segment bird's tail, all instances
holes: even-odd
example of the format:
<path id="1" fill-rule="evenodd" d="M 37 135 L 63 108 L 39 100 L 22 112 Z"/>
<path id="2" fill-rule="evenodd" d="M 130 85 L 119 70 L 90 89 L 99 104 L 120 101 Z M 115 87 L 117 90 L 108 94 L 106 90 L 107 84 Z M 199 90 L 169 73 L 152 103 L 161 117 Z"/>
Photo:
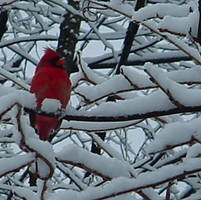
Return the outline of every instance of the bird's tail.
<path id="1" fill-rule="evenodd" d="M 59 120 L 55 118 L 43 116 L 38 116 L 36 117 L 35 126 L 36 130 L 37 128 L 37 133 L 39 136 L 41 140 L 48 140 L 52 131 L 56 129 L 58 126 Z"/>

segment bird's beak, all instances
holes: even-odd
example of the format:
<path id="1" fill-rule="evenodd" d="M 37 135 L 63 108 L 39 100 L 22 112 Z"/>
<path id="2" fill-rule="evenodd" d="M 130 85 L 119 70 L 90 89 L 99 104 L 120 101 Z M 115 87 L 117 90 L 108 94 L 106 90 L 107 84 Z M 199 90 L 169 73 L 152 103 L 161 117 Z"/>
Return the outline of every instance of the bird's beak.
<path id="1" fill-rule="evenodd" d="M 67 63 L 65 62 L 64 58 L 60 58 L 56 63 L 57 66 L 62 66 Z"/>

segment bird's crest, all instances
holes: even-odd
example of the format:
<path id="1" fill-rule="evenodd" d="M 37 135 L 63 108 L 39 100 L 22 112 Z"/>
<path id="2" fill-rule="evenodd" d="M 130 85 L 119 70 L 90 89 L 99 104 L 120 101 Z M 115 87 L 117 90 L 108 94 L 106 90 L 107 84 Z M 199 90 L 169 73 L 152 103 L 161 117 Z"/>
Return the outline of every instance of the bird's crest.
<path id="1" fill-rule="evenodd" d="M 61 56 L 57 53 L 57 52 L 50 48 L 45 48 L 45 54 L 44 55 L 45 59 L 49 60 L 52 59 L 59 57 Z"/>

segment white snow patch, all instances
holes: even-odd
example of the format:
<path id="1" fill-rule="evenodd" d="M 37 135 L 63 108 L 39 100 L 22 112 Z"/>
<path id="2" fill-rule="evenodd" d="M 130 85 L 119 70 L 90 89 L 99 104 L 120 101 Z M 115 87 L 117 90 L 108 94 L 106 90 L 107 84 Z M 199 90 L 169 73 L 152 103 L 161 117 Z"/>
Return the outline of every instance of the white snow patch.
<path id="1" fill-rule="evenodd" d="M 33 153 L 28 153 L 25 155 L 19 155 L 12 158 L 1 158 L 0 161 L 0 177 L 5 174 L 15 171 L 18 169 L 19 169 L 26 165 L 30 164 L 30 162 L 32 162 L 35 158 L 35 154 Z"/>
<path id="2" fill-rule="evenodd" d="M 104 176 L 112 178 L 122 176 L 130 177 L 129 170 L 133 169 L 126 163 L 119 160 L 115 158 L 106 158 L 106 157 L 91 153 L 75 145 L 68 145 L 68 147 L 63 149 L 63 150 L 56 154 L 57 159 L 60 161 L 64 161 L 64 162 L 82 164 L 88 168 L 92 169 L 92 170 L 104 175 Z"/>
<path id="3" fill-rule="evenodd" d="M 42 103 L 41 110 L 45 112 L 50 113 L 57 112 L 60 108 L 61 110 L 61 102 L 59 100 L 55 99 L 45 98 Z"/>

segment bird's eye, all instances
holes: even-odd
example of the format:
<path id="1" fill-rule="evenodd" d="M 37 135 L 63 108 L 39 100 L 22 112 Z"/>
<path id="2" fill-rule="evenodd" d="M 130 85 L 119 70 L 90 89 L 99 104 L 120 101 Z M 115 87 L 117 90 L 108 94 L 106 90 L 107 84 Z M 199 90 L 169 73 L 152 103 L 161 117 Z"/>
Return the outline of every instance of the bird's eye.
<path id="1" fill-rule="evenodd" d="M 53 66 L 57 67 L 61 67 L 62 68 L 65 63 L 65 60 L 63 58 L 57 57 L 58 58 L 51 59 L 50 62 Z"/>
<path id="2" fill-rule="evenodd" d="M 61 66 L 61 67 L 65 64 L 65 60 L 63 58 L 59 58 L 56 63 L 57 66 Z"/>

